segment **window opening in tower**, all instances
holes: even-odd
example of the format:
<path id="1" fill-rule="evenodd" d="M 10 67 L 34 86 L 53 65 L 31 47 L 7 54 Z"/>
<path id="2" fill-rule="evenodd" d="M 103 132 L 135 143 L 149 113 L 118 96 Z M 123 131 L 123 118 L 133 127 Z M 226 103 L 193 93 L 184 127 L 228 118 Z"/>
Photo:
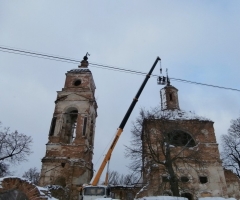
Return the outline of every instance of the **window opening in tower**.
<path id="1" fill-rule="evenodd" d="M 173 101 L 173 97 L 171 92 L 169 95 L 170 99 L 170 101 Z"/>
<path id="2" fill-rule="evenodd" d="M 76 132 L 77 122 L 75 121 L 72 125 L 72 137 L 71 142 L 73 142 L 75 140 L 76 136 Z"/>
<path id="3" fill-rule="evenodd" d="M 201 184 L 204 184 L 208 182 L 208 180 L 207 176 L 199 176 L 199 180 Z"/>
<path id="4" fill-rule="evenodd" d="M 85 136 L 86 135 L 86 131 L 87 121 L 87 117 L 84 117 L 83 130 L 82 135 Z"/>
<path id="5" fill-rule="evenodd" d="M 53 136 L 54 134 L 56 123 L 56 121 L 57 117 L 53 117 L 52 120 L 49 133 L 49 136 Z"/>
<path id="6" fill-rule="evenodd" d="M 68 143 L 72 143 L 76 137 L 76 130 L 77 124 L 78 112 L 77 110 L 73 110 L 68 113 L 65 114 L 67 114 L 66 116 L 65 135 L 65 141 Z"/>
<path id="7" fill-rule="evenodd" d="M 168 142 L 170 145 L 179 146 L 193 147 L 197 145 L 196 144 L 193 138 L 187 133 L 183 131 L 179 130 L 174 130 L 166 134 L 166 138 Z"/>

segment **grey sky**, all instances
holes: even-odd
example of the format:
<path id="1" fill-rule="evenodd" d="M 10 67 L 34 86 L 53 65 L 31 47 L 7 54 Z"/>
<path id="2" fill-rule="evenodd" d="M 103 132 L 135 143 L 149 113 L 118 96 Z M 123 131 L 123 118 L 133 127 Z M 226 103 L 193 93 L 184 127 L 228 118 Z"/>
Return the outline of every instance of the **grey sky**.
<path id="1" fill-rule="evenodd" d="M 240 89 L 239 85 L 240 41 L 240 1 L 160 1 L 74 1 L 0 1 L 0 45 L 67 57 L 81 60 L 86 52 L 90 52 L 89 62 L 98 63 L 141 71 L 148 72 L 157 56 L 161 56 L 163 69 L 168 68 L 170 78 L 171 77 Z M 0 52 L 0 92 L 0 119 L 3 124 L 33 137 L 34 141 L 33 149 L 34 153 L 29 157 L 29 161 L 13 168 L 19 175 L 30 167 L 41 168 L 41 159 L 45 153 L 45 146 L 47 139 L 57 91 L 61 90 L 64 84 L 66 71 L 77 68 L 77 64 L 66 63 Z M 97 87 L 96 96 L 99 105 L 96 131 L 94 163 L 97 170 L 103 157 L 102 153 L 112 137 L 145 76 L 134 75 L 90 67 Z M 214 126 L 218 142 L 220 142 L 220 135 L 226 133 L 231 121 L 240 115 L 240 92 L 230 91 L 172 81 L 172 85 L 179 89 L 179 100 L 181 109 L 194 111 L 198 114 L 210 118 L 215 122 Z M 159 90 L 163 87 L 156 85 L 156 78 L 151 78 L 143 92 L 132 115 L 129 120 L 113 154 L 110 168 L 127 174 L 127 162 L 124 158 L 124 144 L 129 144 L 131 123 L 137 117 L 140 107 L 150 108 L 160 104 Z M 159 75 L 159 65 L 153 73 Z"/>

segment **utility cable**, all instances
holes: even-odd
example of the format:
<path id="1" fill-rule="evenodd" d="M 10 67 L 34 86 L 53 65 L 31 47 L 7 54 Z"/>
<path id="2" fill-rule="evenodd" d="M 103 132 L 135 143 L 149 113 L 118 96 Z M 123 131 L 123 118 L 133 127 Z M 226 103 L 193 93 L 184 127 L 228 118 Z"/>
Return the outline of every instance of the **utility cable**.
<path id="1" fill-rule="evenodd" d="M 61 56 L 51 55 L 44 53 L 40 53 L 24 50 L 17 49 L 13 48 L 0 46 L 0 50 L 1 52 L 10 53 L 34 57 L 52 60 L 63 62 L 71 63 L 75 64 L 76 63 L 80 63 L 80 60 L 69 58 L 63 57 Z M 89 64 L 93 67 L 95 67 L 110 70 L 122 72 L 145 76 L 147 74 L 146 73 L 138 71 L 128 69 L 106 65 L 94 63 L 90 63 L 89 61 Z M 209 84 L 191 81 L 186 80 L 182 79 L 176 78 L 171 77 L 170 79 L 174 81 L 176 81 L 186 83 L 211 87 L 222 89 L 235 91 L 240 92 L 240 89 L 233 88 L 220 86 Z M 152 77 L 156 77 L 157 79 L 158 75 L 153 74 Z"/>

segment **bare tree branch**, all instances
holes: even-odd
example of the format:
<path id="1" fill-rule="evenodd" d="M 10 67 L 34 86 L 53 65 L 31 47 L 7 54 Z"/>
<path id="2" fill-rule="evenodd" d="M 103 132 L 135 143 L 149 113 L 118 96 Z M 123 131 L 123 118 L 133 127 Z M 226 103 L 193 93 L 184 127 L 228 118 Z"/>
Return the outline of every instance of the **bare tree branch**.
<path id="1" fill-rule="evenodd" d="M 192 136 L 182 130 L 181 122 L 177 121 L 169 120 L 170 116 L 166 115 L 163 115 L 159 108 L 153 108 L 152 110 L 148 111 L 141 109 L 140 114 L 133 125 L 131 131 L 132 135 L 131 146 L 126 147 L 126 151 L 125 155 L 130 158 L 132 162 L 129 167 L 132 170 L 137 170 L 141 173 L 146 174 L 150 166 L 152 173 L 161 166 L 161 173 L 166 175 L 171 190 L 174 196 L 179 196 L 180 181 L 178 175 L 178 170 L 185 166 L 186 168 L 198 164 L 202 166 L 204 162 L 203 162 L 201 154 L 197 147 L 198 145 L 195 141 Z M 161 186 L 158 187 L 166 187 L 166 183 L 161 182 Z M 146 180 L 145 183 L 150 182 Z M 157 174 L 154 176 L 159 177 Z M 145 180 L 147 177 L 143 177 Z"/>
<path id="2" fill-rule="evenodd" d="M 18 131 L 12 132 L 11 133 L 9 128 L 2 128 L 2 130 L 0 130 L 0 168 L 3 172 L 3 175 L 6 171 L 8 173 L 7 169 L 9 165 L 6 163 L 19 163 L 23 161 L 26 161 L 28 156 L 32 153 L 31 148 L 32 141 L 32 137 L 21 133 L 16 132 Z M 1 126 L 1 121 L 0 124 Z"/>
<path id="3" fill-rule="evenodd" d="M 231 120 L 231 124 L 229 130 L 228 128 L 228 133 L 223 135 L 221 139 L 222 139 L 223 152 L 222 150 L 221 155 L 223 161 L 223 165 L 225 168 L 233 170 L 237 175 L 240 179 L 240 117 L 235 120 Z"/>
<path id="4" fill-rule="evenodd" d="M 120 174 L 116 171 L 110 171 L 109 174 L 109 184 L 112 185 L 132 185 L 138 182 L 139 177 L 135 175 L 135 173 L 128 174 L 126 175 Z"/>
<path id="5" fill-rule="evenodd" d="M 40 173 L 35 166 L 34 168 L 30 168 L 28 171 L 24 172 L 23 176 L 21 177 L 25 178 L 30 181 L 36 185 L 38 184 L 40 177 Z"/>

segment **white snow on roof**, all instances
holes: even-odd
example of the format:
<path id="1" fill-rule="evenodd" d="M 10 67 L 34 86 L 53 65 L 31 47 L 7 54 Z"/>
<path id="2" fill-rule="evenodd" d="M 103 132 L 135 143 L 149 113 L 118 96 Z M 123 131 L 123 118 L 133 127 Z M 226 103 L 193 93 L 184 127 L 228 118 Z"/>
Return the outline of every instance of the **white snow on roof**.
<path id="1" fill-rule="evenodd" d="M 211 120 L 205 117 L 200 116 L 191 111 L 185 111 L 176 109 L 174 110 L 164 110 L 160 111 L 159 115 L 161 119 L 162 118 L 170 120 L 194 120 L 207 121 L 211 121 Z"/>
<path id="2" fill-rule="evenodd" d="M 23 178 L 24 177 L 12 176 L 6 176 L 1 178 L 0 179 L 0 187 L 1 185 L 3 180 L 9 178 L 15 178 L 23 180 L 29 183 L 29 184 L 33 184 L 34 185 L 32 182 L 27 179 Z"/>

